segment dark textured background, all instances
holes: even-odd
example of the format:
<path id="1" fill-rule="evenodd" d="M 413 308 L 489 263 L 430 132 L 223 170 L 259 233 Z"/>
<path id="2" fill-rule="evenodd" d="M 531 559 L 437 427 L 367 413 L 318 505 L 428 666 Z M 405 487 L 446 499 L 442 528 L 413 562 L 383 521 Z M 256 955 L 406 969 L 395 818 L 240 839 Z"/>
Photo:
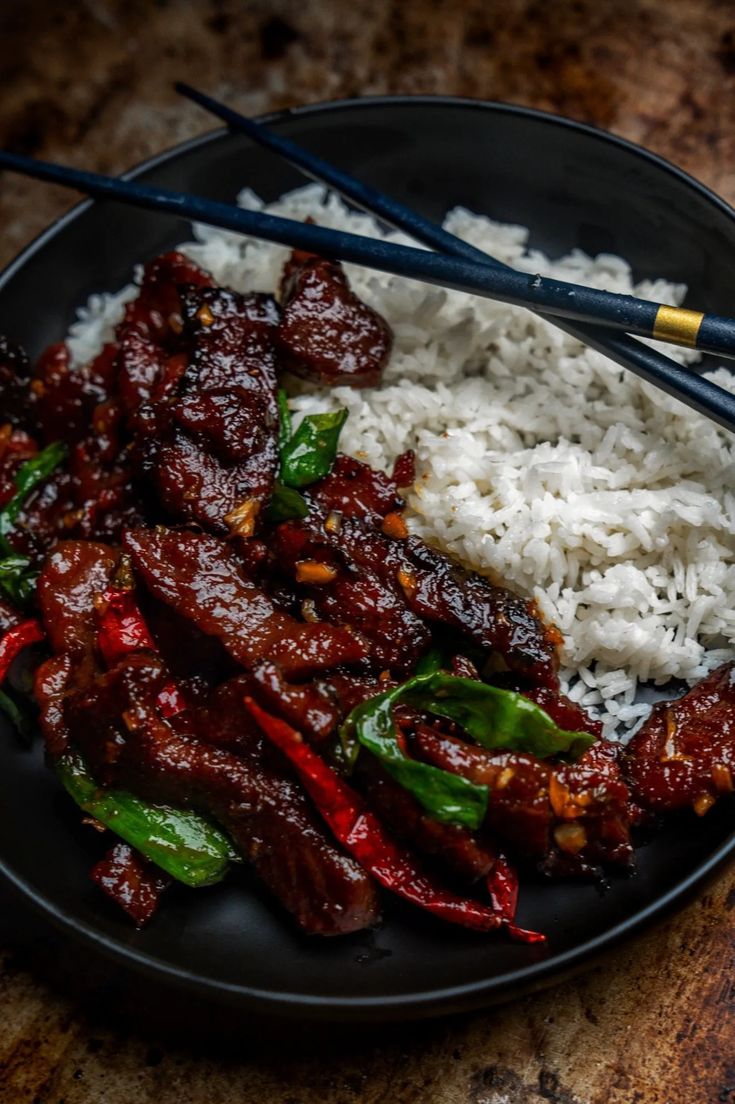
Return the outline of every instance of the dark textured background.
<path id="1" fill-rule="evenodd" d="M 653 148 L 735 201 L 735 5 L 729 0 L 473 0 L 239 0 L 159 0 L 80 0 L 62 5 L 41 0 L 0 0 L 0 146 L 113 172 L 207 128 L 206 117 L 171 93 L 171 81 L 182 76 L 250 113 L 334 97 L 387 93 L 452 93 L 529 104 L 595 123 Z M 735 881 L 731 872 L 672 921 L 620 949 L 580 978 L 480 1015 L 368 1034 L 359 1029 L 314 1039 L 293 1028 L 257 1041 L 232 1019 L 214 1024 L 207 1041 L 191 1037 L 184 1003 L 164 1014 L 151 995 L 140 998 L 125 977 L 89 962 L 0 896 L 0 1104 L 438 1104 L 732 1104 L 735 1100 L 735 944 L 732 927 Z M 0 182 L 0 263 L 5 261 L 70 203 L 69 194 L 7 177 Z"/>

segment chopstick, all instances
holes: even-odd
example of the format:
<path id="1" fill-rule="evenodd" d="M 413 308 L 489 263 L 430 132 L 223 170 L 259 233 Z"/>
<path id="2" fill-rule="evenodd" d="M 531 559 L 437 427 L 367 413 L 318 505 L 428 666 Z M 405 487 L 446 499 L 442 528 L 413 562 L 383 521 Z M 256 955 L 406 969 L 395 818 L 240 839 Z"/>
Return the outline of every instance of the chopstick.
<path id="1" fill-rule="evenodd" d="M 74 189 L 91 196 L 120 201 L 133 206 L 165 212 L 261 239 L 403 276 L 521 306 L 529 306 L 572 318 L 588 318 L 591 303 L 610 325 L 628 329 L 632 319 L 638 332 L 649 333 L 658 310 L 676 310 L 662 305 L 527 274 L 377 240 L 259 212 L 250 211 L 210 199 L 50 163 L 7 152 L 0 152 L 0 168 Z M 678 396 L 729 429 L 735 430 L 735 395 L 681 369 Z M 733 332 L 732 348 L 735 356 L 735 323 L 728 319 L 715 319 L 723 333 Z"/>
<path id="2" fill-rule="evenodd" d="M 363 182 L 289 139 L 183 82 L 175 82 L 175 90 L 223 121 L 233 130 L 240 131 L 262 146 L 282 157 L 310 178 L 325 184 L 357 206 L 437 252 L 503 269 L 509 267 L 397 200 Z M 732 419 L 732 398 L 726 390 L 706 380 L 657 351 L 625 334 L 582 323 L 568 323 L 558 318 L 542 315 L 561 329 L 640 377 L 728 429 L 735 429 Z"/>

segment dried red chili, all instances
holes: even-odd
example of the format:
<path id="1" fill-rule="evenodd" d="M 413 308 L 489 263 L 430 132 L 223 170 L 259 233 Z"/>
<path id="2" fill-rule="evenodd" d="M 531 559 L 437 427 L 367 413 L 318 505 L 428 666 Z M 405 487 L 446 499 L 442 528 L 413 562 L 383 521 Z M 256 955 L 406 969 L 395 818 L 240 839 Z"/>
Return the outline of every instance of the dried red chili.
<path id="1" fill-rule="evenodd" d="M 157 706 L 162 716 L 167 719 L 185 710 L 188 706 L 183 694 L 177 685 L 173 681 L 166 684 L 159 693 L 156 700 Z"/>
<path id="2" fill-rule="evenodd" d="M 107 666 L 111 667 L 131 653 L 139 651 L 159 651 L 140 611 L 133 590 L 128 588 L 110 588 L 103 595 L 100 603 L 98 645 Z M 187 703 L 183 693 L 174 681 L 169 681 L 157 696 L 157 705 L 163 717 L 169 718 L 187 709 Z"/>
<path id="3" fill-rule="evenodd" d="M 518 877 L 515 869 L 502 854 L 498 854 L 495 863 L 487 876 L 486 883 L 492 906 L 503 918 L 510 938 L 523 943 L 540 943 L 546 941 L 546 936 L 542 933 L 519 928 L 514 922 L 518 898 Z"/>
<path id="4" fill-rule="evenodd" d="M 296 768 L 304 785 L 321 814 L 340 843 L 382 885 L 411 903 L 447 921 L 476 930 L 487 931 L 499 928 L 505 921 L 501 913 L 477 901 L 455 896 L 436 883 L 416 866 L 411 856 L 390 838 L 378 820 L 354 790 L 305 742 L 300 734 L 283 721 L 266 713 L 250 697 L 245 697 L 245 705 L 268 738 L 287 755 Z"/>
<path id="5" fill-rule="evenodd" d="M 38 621 L 34 619 L 28 619 L 7 631 L 0 640 L 0 684 L 3 682 L 15 658 L 28 646 L 44 639 L 44 633 Z"/>
<path id="6" fill-rule="evenodd" d="M 100 606 L 98 642 L 99 648 L 107 665 L 111 666 L 132 652 L 143 650 L 157 651 L 156 647 L 139 609 L 133 591 L 129 589 L 111 588 L 104 592 Z"/>

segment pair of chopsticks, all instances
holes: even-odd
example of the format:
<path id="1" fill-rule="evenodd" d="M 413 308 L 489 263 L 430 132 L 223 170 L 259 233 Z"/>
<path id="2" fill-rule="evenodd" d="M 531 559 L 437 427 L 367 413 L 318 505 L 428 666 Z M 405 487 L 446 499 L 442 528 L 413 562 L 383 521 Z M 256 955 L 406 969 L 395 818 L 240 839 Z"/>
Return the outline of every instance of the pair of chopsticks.
<path id="1" fill-rule="evenodd" d="M 731 431 L 735 431 L 735 396 L 627 335 L 646 336 L 735 358 L 735 320 L 674 307 L 516 271 L 445 231 L 442 227 L 352 177 L 286 139 L 186 85 L 178 84 L 176 89 L 252 139 L 282 156 L 309 176 L 324 183 L 360 207 L 437 251 L 430 252 L 249 210 L 216 201 L 40 161 L 0 151 L 0 168 L 65 186 L 97 198 L 107 198 L 176 215 L 243 234 L 395 274 L 529 308 L 544 315 L 564 330 Z"/>

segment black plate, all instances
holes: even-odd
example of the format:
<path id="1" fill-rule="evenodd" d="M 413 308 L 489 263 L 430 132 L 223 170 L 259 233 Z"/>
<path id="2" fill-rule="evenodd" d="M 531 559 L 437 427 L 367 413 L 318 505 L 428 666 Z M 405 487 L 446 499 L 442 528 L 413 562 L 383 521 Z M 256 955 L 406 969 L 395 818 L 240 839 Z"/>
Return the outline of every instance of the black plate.
<path id="1" fill-rule="evenodd" d="M 88 881 L 87 871 L 103 843 L 85 828 L 43 764 L 40 748 L 24 752 L 5 730 L 0 741 L 0 870 L 14 886 L 65 929 L 155 979 L 259 1013 L 343 1019 L 375 1019 L 435 1014 L 481 1005 L 568 971 L 685 898 L 735 849 L 731 807 L 718 807 L 705 818 L 673 821 L 640 852 L 637 875 L 615 881 L 605 893 L 589 884 L 527 885 L 523 889 L 519 923 L 548 932 L 548 951 L 455 930 L 389 902 L 383 926 L 374 934 L 327 941 L 301 936 L 247 874 L 239 874 L 220 887 L 197 892 L 173 891 L 150 929 L 137 934 Z M 654 275 L 689 283 L 691 301 L 702 308 L 731 314 L 733 298 L 732 259 L 735 254 L 735 215 L 706 188 L 649 153 L 591 128 L 520 108 L 440 98 L 399 98 L 355 101 L 303 109 L 268 119 L 279 130 L 436 218 L 453 204 L 532 227 L 531 243 L 555 256 L 576 245 L 589 252 L 610 251 L 630 258 L 637 276 Z M 0 327 L 35 353 L 64 333 L 77 308 L 93 290 L 115 290 L 129 280 L 134 264 L 190 236 L 186 223 L 109 204 L 84 203 L 43 234 L 0 278 Z M 216 132 L 162 155 L 131 173 L 149 182 L 230 200 L 245 183 L 269 199 L 303 182 L 296 172 L 242 138 Z"/>

